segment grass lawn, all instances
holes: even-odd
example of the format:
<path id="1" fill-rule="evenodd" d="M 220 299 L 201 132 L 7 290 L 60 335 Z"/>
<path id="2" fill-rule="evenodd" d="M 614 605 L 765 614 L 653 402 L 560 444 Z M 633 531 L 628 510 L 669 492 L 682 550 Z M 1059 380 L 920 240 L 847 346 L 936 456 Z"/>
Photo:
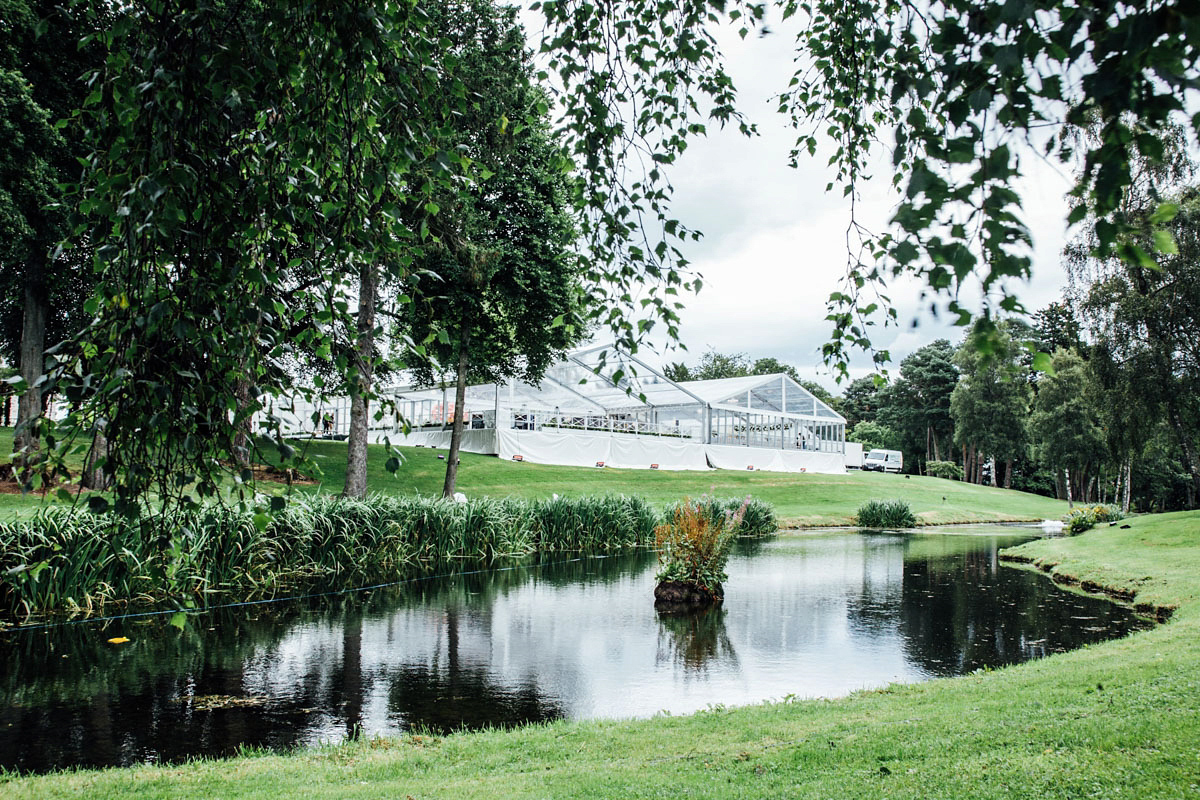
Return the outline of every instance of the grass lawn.
<path id="1" fill-rule="evenodd" d="M 923 524 L 1057 519 L 1067 511 L 1066 503 L 1042 496 L 927 477 L 854 472 L 844 475 L 799 474 L 722 470 L 691 472 L 581 468 L 509 462 L 490 456 L 462 453 L 457 488 L 468 495 L 535 497 L 610 493 L 642 495 L 657 506 L 708 493 L 724 496 L 752 495 L 773 505 L 784 526 L 850 525 L 857 509 L 870 499 L 906 499 Z M 401 448 L 406 460 L 395 476 L 385 470 L 386 452 L 382 446 L 372 446 L 368 472 L 371 491 L 390 494 L 440 495 L 444 479 L 445 451 L 411 447 Z M 323 470 L 319 487 L 298 487 L 298 491 L 341 492 L 345 477 L 345 442 L 312 441 L 304 445 Z M 58 500 L 0 494 L 0 520 L 32 514 L 40 505 Z M 0 429 L 0 454 L 11 451 L 11 429 Z M 261 484 L 262 489 L 281 492 L 279 485 Z"/>
<path id="2" fill-rule="evenodd" d="M 842 699 L 787 702 L 638 721 L 559 722 L 511 731 L 367 740 L 287 755 L 252 755 L 232 760 L 0 780 L 0 792 L 7 798 L 91 797 L 154 798 L 391 798 L 866 798 L 1184 798 L 1200 794 L 1200 512 L 1136 518 L 1129 529 L 1101 528 L 1076 538 L 1038 541 L 1016 548 L 1016 553 L 1062 575 L 1136 593 L 1138 603 L 1175 608 L 1171 622 L 1133 636 L 1005 669 L 860 693 Z"/>
<path id="3" fill-rule="evenodd" d="M 773 505 L 781 521 L 790 526 L 849 525 L 856 510 L 870 499 L 906 499 L 923 524 L 976 521 L 1003 521 L 1056 519 L 1066 513 L 1067 503 L 1040 496 L 928 477 L 854 472 L 844 475 L 801 474 L 733 471 L 679 472 L 566 467 L 504 461 L 494 457 L 462 453 L 457 488 L 468 495 L 547 497 L 553 495 L 620 493 L 642 495 L 655 504 L 671 503 L 682 497 L 713 493 L 722 496 L 750 494 Z M 369 470 L 369 485 L 374 492 L 440 494 L 444 478 L 445 462 L 437 458 L 446 452 L 423 448 L 401 448 L 406 460 L 395 477 L 385 471 L 382 447 L 373 449 Z M 313 441 L 309 451 L 324 469 L 322 491 L 339 491 L 345 482 L 345 444 Z"/>

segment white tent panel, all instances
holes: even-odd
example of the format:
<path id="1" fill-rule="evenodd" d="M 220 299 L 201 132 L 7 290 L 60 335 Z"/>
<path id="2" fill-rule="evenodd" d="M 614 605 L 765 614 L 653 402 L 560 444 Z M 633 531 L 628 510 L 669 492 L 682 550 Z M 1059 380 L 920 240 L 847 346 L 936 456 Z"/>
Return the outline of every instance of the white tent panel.
<path id="1" fill-rule="evenodd" d="M 581 432 L 544 432 L 501 429 L 498 438 L 499 457 L 504 460 L 511 460 L 518 454 L 524 462 L 594 467 L 598 462 L 613 468 L 651 469 L 656 463 L 661 470 L 707 470 L 708 466 L 703 445 L 664 438 Z"/>
<path id="2" fill-rule="evenodd" d="M 720 469 L 783 472 L 809 472 L 833 474 L 846 473 L 842 453 L 829 453 L 809 451 L 780 450 L 761 448 L 723 445 L 706 445 L 706 453 L 709 463 L 714 467 Z"/>
<path id="3" fill-rule="evenodd" d="M 574 466 L 591 466 L 607 460 L 609 451 L 609 436 L 583 432 L 560 432 L 548 433 L 511 429 L 499 429 L 497 440 L 499 458 L 512 461 L 514 456 L 520 456 L 522 460 L 534 463 Z"/>
<path id="4" fill-rule="evenodd" d="M 436 448 L 449 450 L 452 431 L 422 431 L 414 430 L 406 436 L 402 434 L 395 434 L 390 437 L 391 444 Z M 463 430 L 460 445 L 460 451 L 490 455 L 497 453 L 497 438 L 495 429 L 484 429 L 482 430 Z"/>
<path id="5" fill-rule="evenodd" d="M 612 436 L 611 441 L 610 457 L 606 464 L 614 467 L 644 469 L 656 468 L 666 470 L 705 470 L 709 468 L 702 444 L 677 439 L 654 437 Z"/>

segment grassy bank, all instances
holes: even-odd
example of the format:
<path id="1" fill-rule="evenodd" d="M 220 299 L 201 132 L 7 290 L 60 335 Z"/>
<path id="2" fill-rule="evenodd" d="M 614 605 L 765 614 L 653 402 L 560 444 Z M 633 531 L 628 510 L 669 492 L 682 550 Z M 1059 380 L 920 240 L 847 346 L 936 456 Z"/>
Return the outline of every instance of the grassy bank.
<path id="1" fill-rule="evenodd" d="M 508 462 L 493 457 L 462 454 L 458 488 L 470 495 L 546 497 L 554 493 L 637 493 L 659 507 L 686 495 L 716 494 L 722 496 L 751 495 L 773 505 L 782 523 L 789 526 L 849 525 L 861 504 L 873 499 L 902 498 L 908 502 L 922 524 L 981 521 L 1011 521 L 1061 517 L 1067 509 L 1066 503 L 1035 495 L 927 477 L 854 472 L 844 475 L 799 474 L 737 471 L 681 472 L 584 468 Z M 376 492 L 440 492 L 446 463 L 436 457 L 444 452 L 421 448 L 403 448 L 406 460 L 394 478 L 383 469 L 382 452 L 372 455 L 370 483 Z M 344 446 L 321 442 L 311 446 L 325 471 L 323 489 L 339 491 L 344 482 Z"/>
<path id="2" fill-rule="evenodd" d="M 459 488 L 469 496 L 512 497 L 535 499 L 561 495 L 602 494 L 637 494 L 661 509 L 687 495 L 743 496 L 749 494 L 774 506 L 784 526 L 850 525 L 858 508 L 870 500 L 902 499 L 908 502 L 921 524 L 1057 519 L 1067 511 L 1067 504 L 1050 498 L 928 477 L 852 472 L 845 475 L 798 474 L 730 471 L 680 472 L 584 468 L 506 462 L 494 457 L 465 453 L 460 457 Z M 387 495 L 440 494 L 445 471 L 444 452 L 421 448 L 403 448 L 405 461 L 395 476 L 385 471 L 385 448 L 372 446 L 368 472 L 370 490 Z M 323 470 L 320 485 L 295 487 L 297 492 L 340 493 L 345 477 L 345 443 L 313 442 L 306 446 Z M 39 497 L 0 496 L 0 519 L 25 516 L 44 503 Z M 11 435 L 0 431 L 0 451 L 5 451 L 4 435 Z M 264 488 L 279 491 L 281 487 L 264 484 Z"/>
<path id="3" fill-rule="evenodd" d="M 1200 529 L 1200 513 L 1137 518 L 1128 530 L 1106 527 L 1073 539 L 1040 541 L 1017 548 L 1016 553 L 1072 579 L 1090 580 L 1136 595 L 1136 602 L 1176 609 L 1170 623 L 1124 639 L 998 671 L 861 693 L 840 700 L 791 702 L 632 722 L 563 722 L 512 731 L 362 741 L 284 756 L 264 755 L 162 768 L 146 767 L 5 780 L 0 789 L 8 797 L 138 797 L 320 798 L 727 797 L 1067 798 L 1090 797 L 1191 797 L 1200 783 Z"/>
<path id="4" fill-rule="evenodd" d="M 689 472 L 584 468 L 507 462 L 494 457 L 462 453 L 457 487 L 469 496 L 547 498 L 553 495 L 638 494 L 660 509 L 688 495 L 753 496 L 774 506 L 781 523 L 787 527 L 849 525 L 859 507 L 870 500 L 902 499 L 908 502 L 921 524 L 1036 520 L 1062 517 L 1068 504 L 1041 496 L 928 477 L 854 472 L 844 475 L 797 474 L 722 470 Z M 382 446 L 371 446 L 368 468 L 369 489 L 387 495 L 441 495 L 445 469 L 444 452 L 423 448 L 401 448 L 406 460 L 394 476 L 385 470 L 386 452 Z M 303 445 L 324 471 L 319 485 L 295 487 L 301 493 L 340 493 L 345 481 L 345 443 L 312 441 Z M 0 494 L 0 519 L 28 516 L 35 508 L 57 501 Z M 11 429 L 0 429 L 0 454 L 11 449 Z M 262 484 L 269 491 L 282 491 L 278 485 Z"/>

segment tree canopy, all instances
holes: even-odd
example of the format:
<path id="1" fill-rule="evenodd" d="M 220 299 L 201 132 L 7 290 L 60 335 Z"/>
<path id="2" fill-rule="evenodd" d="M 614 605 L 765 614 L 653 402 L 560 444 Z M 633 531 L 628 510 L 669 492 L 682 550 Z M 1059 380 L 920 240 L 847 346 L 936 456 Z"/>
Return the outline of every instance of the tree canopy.
<path id="1" fill-rule="evenodd" d="M 993 459 L 997 462 L 1006 462 L 1005 487 L 1011 486 L 1011 464 L 1027 450 L 1025 423 L 1029 411 L 1030 389 L 1020 363 L 1022 339 L 1029 339 L 1028 334 L 1010 323 L 1001 324 L 998 343 L 994 338 L 983 351 L 977 335 L 981 326 L 977 325 L 956 352 L 954 361 L 960 372 L 960 377 L 950 397 L 950 407 L 956 443 L 971 453 L 965 465 L 968 480 L 972 477 L 975 466 L 981 459 Z M 995 470 L 992 475 L 993 482 L 999 481 Z"/>
<path id="2" fill-rule="evenodd" d="M 419 381 L 432 384 L 443 370 L 453 375 L 457 385 L 452 436 L 444 494 L 454 494 L 467 379 L 489 383 L 514 378 L 534 383 L 584 335 L 581 277 L 574 245 L 577 232 L 570 202 L 569 161 L 554 141 L 546 115 L 547 106 L 542 91 L 533 83 L 533 71 L 514 9 L 495 8 L 489 0 L 468 3 L 445 3 L 437 14 L 456 62 L 455 73 L 471 102 L 457 120 L 460 145 L 473 162 L 476 180 L 465 190 L 449 187 L 435 198 L 442 205 L 435 223 L 440 241 L 420 254 L 407 287 L 410 296 L 400 329 L 407 338 L 420 343 L 425 356 L 412 364 Z"/>
<path id="3" fill-rule="evenodd" d="M 672 288 L 684 263 L 671 244 L 694 233 L 668 215 L 671 184 L 661 165 L 672 164 L 708 123 L 746 125 L 736 110 L 736 94 L 712 29 L 723 22 L 741 27 L 741 36 L 768 31 L 767 24 L 796 18 L 796 71 L 780 77 L 778 107 L 798 130 L 792 159 L 817 152 L 822 135 L 833 139 L 834 186 L 853 199 L 872 169 L 872 156 L 887 138 L 901 200 L 889 231 L 876 235 L 852 223 L 862 245 L 849 253 L 847 287 L 831 296 L 832 335 L 824 354 L 845 373 L 849 348 L 872 346 L 871 325 L 896 313 L 882 287 L 886 279 L 915 274 L 944 308 L 965 324 L 975 311 L 958 300 L 964 286 L 983 288 L 983 304 L 1008 313 L 1021 307 L 1004 280 L 1026 277 L 1031 269 L 1030 236 L 1017 183 L 1025 160 L 1045 155 L 1080 168 L 1070 222 L 1096 216 L 1100 249 L 1134 261 L 1153 257 L 1143 246 L 1125 240 L 1118 206 L 1132 182 L 1131 153 L 1161 153 L 1166 129 L 1180 121 L 1200 129 L 1200 114 L 1187 120 L 1184 96 L 1197 88 L 1200 9 L 1193 1 L 1131 4 L 1113 0 L 1084 4 L 1045 0 L 938 0 L 928 3 L 888 0 L 749 3 L 705 2 L 681 5 L 661 0 L 632 0 L 598 7 L 592 0 L 554 0 L 539 4 L 550 30 L 543 48 L 565 88 L 563 100 L 572 145 L 580 156 L 593 224 L 587 229 L 604 253 L 623 248 L 648 271 L 667 275 Z M 1074 131 L 1098 118 L 1096 137 L 1082 140 Z"/>
<path id="4" fill-rule="evenodd" d="M 953 438 L 954 425 L 950 410 L 950 400 L 960 375 L 954 364 L 954 350 L 947 340 L 939 339 L 911 354 L 902 361 L 898 378 L 880 392 L 880 408 L 875 421 L 901 434 L 905 443 L 905 449 L 911 452 L 924 452 L 926 460 L 943 460 L 943 455 L 949 455 L 949 446 Z"/>
<path id="5" fill-rule="evenodd" d="M 144 0 L 95 7 L 89 45 L 100 50 L 104 65 L 87 78 L 88 95 L 75 120 L 90 150 L 75 203 L 86 219 L 72 238 L 95 245 L 95 286 L 86 334 L 55 355 L 54 385 L 89 414 L 62 425 L 60 435 L 107 424 L 119 499 L 126 507 L 154 487 L 162 497 L 188 501 L 210 495 L 235 448 L 237 426 L 279 388 L 273 376 L 294 345 L 350 363 L 328 332 L 353 325 L 353 288 L 365 263 L 400 275 L 427 243 L 438 242 L 439 195 L 472 182 L 472 158 L 451 133 L 457 116 L 469 112 L 465 87 L 445 80 L 445 42 L 422 4 L 329 2 L 316 5 L 237 3 L 226 0 Z M 957 299 L 972 283 L 983 289 L 984 308 L 1020 309 L 1004 280 L 1029 274 L 1029 235 L 1016 185 L 1026 144 L 1080 168 L 1071 221 L 1094 219 L 1097 255 L 1149 267 L 1171 244 L 1159 231 L 1171 218 L 1160 203 L 1146 218 L 1153 230 L 1143 238 L 1121 206 L 1134 182 L 1134 154 L 1161 161 L 1171 124 L 1184 123 L 1194 135 L 1200 116 L 1186 118 L 1185 96 L 1196 89 L 1200 10 L 1194 1 L 1129 4 L 1108 0 L 1083 5 L 1047 0 L 887 0 L 754 3 L 556 0 L 536 5 L 546 19 L 545 64 L 554 77 L 566 146 L 576 165 L 575 201 L 582 214 L 580 264 L 594 318 L 630 349 L 657 325 L 676 335 L 681 292 L 700 287 L 677 246 L 699 235 L 672 215 L 668 167 L 710 123 L 746 130 L 713 28 L 731 21 L 747 34 L 777 18 L 798 20 L 796 72 L 780 77 L 779 107 L 798 129 L 794 157 L 817 151 L 819 130 L 834 140 L 835 184 L 856 198 L 880 139 L 889 138 L 900 201 L 888 232 L 861 235 L 848 260 L 847 288 L 832 295 L 827 359 L 845 373 L 848 347 L 871 347 L 871 323 L 895 316 L 882 284 L 891 278 L 915 274 L 942 308 L 965 323 L 973 312 Z M 297 279 L 299 269 L 331 277 L 319 287 Z M 1094 122 L 1094 136 L 1074 134 Z"/>

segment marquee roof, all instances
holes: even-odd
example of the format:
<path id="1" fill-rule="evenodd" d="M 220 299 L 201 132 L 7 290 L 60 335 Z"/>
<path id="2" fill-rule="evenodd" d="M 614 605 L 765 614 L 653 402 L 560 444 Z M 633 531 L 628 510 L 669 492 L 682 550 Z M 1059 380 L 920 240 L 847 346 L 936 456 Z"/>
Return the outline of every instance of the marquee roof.
<path id="1" fill-rule="evenodd" d="M 792 415 L 844 423 L 843 417 L 786 374 L 758 375 L 700 381 L 674 382 L 640 359 L 607 344 L 575 351 L 548 370 L 539 385 L 517 382 L 500 386 L 489 384 L 468 387 L 468 404 L 484 406 L 498 405 L 509 408 L 593 410 L 597 413 L 630 413 L 652 409 L 674 409 L 705 406 L 737 411 Z M 441 388 L 396 388 L 395 394 L 397 401 L 453 399 L 453 385 L 444 394 Z"/>

